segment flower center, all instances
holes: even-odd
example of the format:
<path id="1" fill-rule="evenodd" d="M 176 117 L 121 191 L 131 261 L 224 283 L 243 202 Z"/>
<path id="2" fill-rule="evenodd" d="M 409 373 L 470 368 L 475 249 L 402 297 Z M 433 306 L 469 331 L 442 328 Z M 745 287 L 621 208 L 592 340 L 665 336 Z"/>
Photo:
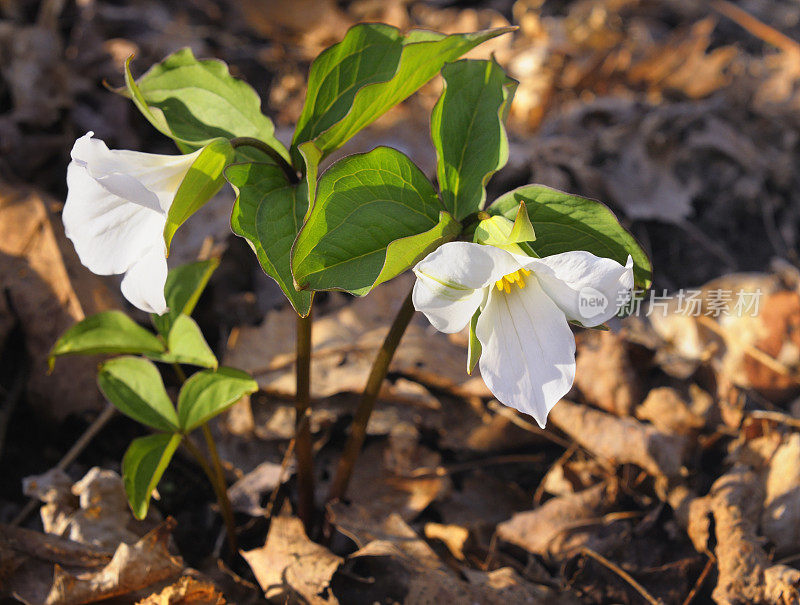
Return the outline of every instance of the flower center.
<path id="1" fill-rule="evenodd" d="M 520 288 L 524 288 L 526 284 L 523 277 L 530 275 L 531 272 L 526 269 L 522 268 L 514 272 L 506 275 L 495 283 L 498 291 L 505 291 L 506 293 L 510 293 L 512 284 Z"/>

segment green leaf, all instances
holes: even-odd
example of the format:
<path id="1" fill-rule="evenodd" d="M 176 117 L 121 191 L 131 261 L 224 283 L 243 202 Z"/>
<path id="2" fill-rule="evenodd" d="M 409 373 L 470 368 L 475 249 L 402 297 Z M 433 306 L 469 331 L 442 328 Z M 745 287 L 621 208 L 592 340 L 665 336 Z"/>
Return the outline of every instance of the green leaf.
<path id="1" fill-rule="evenodd" d="M 124 414 L 152 428 L 167 431 L 178 430 L 178 418 L 175 409 L 166 392 L 159 371 L 153 363 L 144 358 L 125 356 L 112 359 L 101 364 L 97 379 L 100 389 L 109 401 Z"/>
<path id="2" fill-rule="evenodd" d="M 154 335 L 137 324 L 121 311 L 105 311 L 86 318 L 68 329 L 55 344 L 50 353 L 48 361 L 51 371 L 58 356 L 75 354 L 86 355 L 109 354 L 142 354 L 159 353 L 165 350 L 164 344 Z"/>
<path id="3" fill-rule="evenodd" d="M 238 194 L 231 216 L 231 228 L 234 233 L 246 239 L 253 249 L 264 272 L 276 281 L 298 314 L 305 317 L 311 308 L 312 292 L 298 292 L 294 286 L 291 272 L 290 257 L 292 246 L 308 211 L 315 192 L 317 169 L 320 153 L 312 143 L 305 143 L 299 147 L 306 166 L 304 179 L 298 184 L 290 183 L 282 170 L 272 164 L 252 163 L 231 165 L 226 171 L 227 178 Z"/>
<path id="4" fill-rule="evenodd" d="M 181 430 L 189 432 L 230 407 L 245 395 L 254 392 L 258 389 L 258 385 L 249 375 L 242 371 L 226 367 L 222 367 L 215 371 L 207 370 L 196 373 L 187 380 L 180 391 L 178 399 L 178 412 Z"/>
<path id="5" fill-rule="evenodd" d="M 253 137 L 265 142 L 288 160 L 289 156 L 285 148 L 274 136 L 274 124 L 261 111 L 261 101 L 256 92 L 245 82 L 232 77 L 225 62 L 217 60 L 196 60 L 190 48 L 185 48 L 170 55 L 152 67 L 135 82 L 130 70 L 130 58 L 126 61 L 125 70 L 126 95 L 130 97 L 142 113 L 155 128 L 175 141 L 182 150 L 191 151 L 207 144 L 216 138 Z"/>
<path id="6" fill-rule="evenodd" d="M 176 318 L 182 314 L 191 315 L 211 276 L 219 264 L 219 260 L 214 258 L 206 260 L 179 266 L 170 270 L 165 285 L 165 298 L 169 311 L 161 316 L 151 314 L 151 321 L 161 335 L 167 337 Z"/>
<path id="7" fill-rule="evenodd" d="M 193 214 L 214 196 L 219 190 L 225 181 L 223 173 L 225 168 L 234 158 L 234 151 L 228 140 L 219 138 L 212 141 L 203 148 L 193 163 L 178 189 L 172 204 L 169 209 L 166 224 L 164 228 L 164 239 L 168 252 L 173 237 L 178 228 Z"/>
<path id="8" fill-rule="evenodd" d="M 501 214 L 513 220 L 521 202 L 525 203 L 530 221 L 535 229 L 537 240 L 527 243 L 537 255 L 542 257 L 575 250 L 584 250 L 601 257 L 611 258 L 624 265 L 629 254 L 633 259 L 635 284 L 637 288 L 646 289 L 650 286 L 652 274 L 649 258 L 629 232 L 621 226 L 613 212 L 599 202 L 566 193 L 540 185 L 527 185 L 514 190 L 500 197 L 487 210 L 492 215 Z"/>
<path id="9" fill-rule="evenodd" d="M 530 221 L 525 203 L 520 202 L 513 222 L 502 215 L 489 216 L 478 223 L 473 236 L 475 242 L 502 248 L 514 253 L 523 254 L 530 253 L 530 248 L 523 250 L 519 244 L 535 241 L 536 237 L 534 229 Z M 534 252 L 533 256 L 538 256 Z"/>
<path id="10" fill-rule="evenodd" d="M 141 520 L 146 517 L 151 496 L 181 441 L 181 435 L 177 433 L 169 434 L 162 433 L 134 439 L 128 448 L 123 458 L 122 469 L 124 487 L 131 508 L 136 518 Z"/>
<path id="11" fill-rule="evenodd" d="M 479 361 L 482 350 L 482 346 L 476 334 L 477 322 L 482 311 L 478 308 L 472 317 L 469 325 L 468 348 L 467 373 L 470 375 Z"/>
<path id="12" fill-rule="evenodd" d="M 208 345 L 197 323 L 190 317 L 186 315 L 179 315 L 174 322 L 168 336 L 166 352 L 158 355 L 148 355 L 151 359 L 162 362 L 187 364 L 210 368 L 218 368 L 218 363 L 217 359 Z"/>
<path id="13" fill-rule="evenodd" d="M 484 41 L 514 30 L 509 27 L 464 34 L 447 35 L 423 30 L 414 30 L 404 36 L 395 28 L 381 23 L 362 23 L 350 28 L 342 41 L 327 49 L 316 58 L 311 66 L 305 103 L 296 128 L 293 142 L 293 156 L 297 159 L 294 149 L 301 143 L 313 140 L 324 156 L 341 146 L 356 133 L 412 94 L 437 74 L 446 62 L 453 61 Z"/>
<path id="14" fill-rule="evenodd" d="M 516 81 L 508 77 L 500 66 L 493 61 L 464 60 L 445 65 L 441 72 L 446 86 L 431 115 L 431 136 L 437 152 L 437 173 L 442 200 L 446 208 L 459 221 L 482 208 L 486 198 L 485 186 L 491 176 L 508 162 L 508 140 L 503 123 L 517 85 Z"/>
<path id="15" fill-rule="evenodd" d="M 431 184 L 407 156 L 392 148 L 380 147 L 366 153 L 349 156 L 332 165 L 320 178 L 315 202 L 295 243 L 292 260 L 295 283 L 298 289 L 305 288 L 316 290 L 338 289 L 361 295 L 408 268 L 437 246 L 455 237 L 460 232 L 460 225 L 444 212 Z"/>

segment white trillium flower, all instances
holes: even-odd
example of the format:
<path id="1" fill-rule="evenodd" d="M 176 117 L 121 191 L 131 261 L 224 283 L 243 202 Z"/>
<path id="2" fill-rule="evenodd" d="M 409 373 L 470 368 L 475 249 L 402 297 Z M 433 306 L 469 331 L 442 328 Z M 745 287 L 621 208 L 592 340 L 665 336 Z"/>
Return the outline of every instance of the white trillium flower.
<path id="1" fill-rule="evenodd" d="M 132 304 L 146 312 L 162 314 L 168 310 L 163 293 L 168 271 L 163 233 L 169 209 L 182 182 L 201 150 L 187 155 L 161 155 L 122 150 L 109 150 L 103 141 L 91 138 L 94 133 L 90 132 L 75 141 L 67 174 L 68 193 L 62 217 L 67 237 L 71 239 L 82 264 L 98 275 L 125 274 L 121 284 L 122 293 Z"/>
<path id="2" fill-rule="evenodd" d="M 543 258 L 534 258 L 506 251 L 497 247 L 467 242 L 450 242 L 441 246 L 413 268 L 417 278 L 413 292 L 413 302 L 416 309 L 424 313 L 438 331 L 454 334 L 466 327 L 477 310 L 482 309 L 474 332 L 482 348 L 479 365 L 482 377 L 490 390 L 500 402 L 532 416 L 544 429 L 548 412 L 571 388 L 575 374 L 575 341 L 568 322 L 576 321 L 587 327 L 600 325 L 615 315 L 620 307 L 629 300 L 633 286 L 633 264 L 630 255 L 626 265 L 582 251 L 567 252 Z"/>

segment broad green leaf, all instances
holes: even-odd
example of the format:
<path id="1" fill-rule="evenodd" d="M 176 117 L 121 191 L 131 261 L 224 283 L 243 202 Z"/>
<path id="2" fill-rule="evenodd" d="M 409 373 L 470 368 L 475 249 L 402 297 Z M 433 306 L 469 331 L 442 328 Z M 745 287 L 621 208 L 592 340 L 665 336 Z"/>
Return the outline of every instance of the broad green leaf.
<path id="1" fill-rule="evenodd" d="M 379 283 L 393 277 L 411 266 L 434 248 L 457 235 L 461 227 L 442 208 L 432 185 L 407 156 L 392 148 L 380 147 L 366 153 L 349 156 L 332 165 L 320 178 L 315 202 L 294 246 L 292 265 L 296 287 L 314 290 L 338 289 L 362 296 Z"/>
<path id="2" fill-rule="evenodd" d="M 153 66 L 136 81 L 130 71 L 130 58 L 126 61 L 125 72 L 126 94 L 154 127 L 175 141 L 183 151 L 192 151 L 207 144 L 216 138 L 253 137 L 265 142 L 288 160 L 289 156 L 285 148 L 274 136 L 274 124 L 261 111 L 261 101 L 256 92 L 246 83 L 231 76 L 225 63 L 218 60 L 197 60 L 189 47 L 172 54 Z"/>
<path id="3" fill-rule="evenodd" d="M 501 67 L 493 61 L 462 60 L 445 65 L 442 71 L 445 87 L 431 115 L 431 136 L 437 152 L 437 173 L 442 200 L 446 208 L 459 221 L 482 208 L 486 198 L 485 185 L 495 172 L 504 166 L 508 158 L 508 141 L 504 126 L 504 120 L 518 82 L 507 76 Z"/>
<path id="4" fill-rule="evenodd" d="M 219 259 L 212 259 L 200 261 L 176 267 L 170 270 L 165 285 L 165 298 L 169 311 L 161 316 L 151 314 L 151 321 L 162 336 L 168 337 L 172 324 L 179 315 L 191 315 L 211 276 L 219 264 Z"/>
<path id="5" fill-rule="evenodd" d="M 649 258 L 629 232 L 621 226 L 613 212 L 599 202 L 566 193 L 540 185 L 527 185 L 514 190 L 498 198 L 488 209 L 489 214 L 501 214 L 513 220 L 521 202 L 525 203 L 530 221 L 536 232 L 537 240 L 527 243 L 537 255 L 542 257 L 574 250 L 584 250 L 601 257 L 611 258 L 622 264 L 626 263 L 629 254 L 633 259 L 635 284 L 637 288 L 645 289 L 650 286 L 652 274 Z"/>
<path id="6" fill-rule="evenodd" d="M 177 191 L 172 204 L 169 209 L 166 224 L 164 228 L 164 239 L 168 252 L 173 237 L 178 228 L 193 214 L 214 196 L 225 182 L 223 172 L 225 168 L 234 158 L 234 151 L 228 140 L 219 138 L 209 142 L 202 150 L 193 163 Z"/>
<path id="7" fill-rule="evenodd" d="M 509 27 L 464 34 L 447 35 L 423 30 L 414 30 L 403 36 L 395 27 L 378 23 L 362 23 L 350 28 L 342 41 L 327 49 L 315 59 L 311 66 L 305 103 L 296 128 L 293 142 L 293 156 L 299 160 L 294 150 L 300 143 L 313 140 L 324 156 L 341 146 L 356 133 L 412 94 L 437 74 L 446 62 L 452 61 L 485 41 L 513 30 Z"/>
<path id="8" fill-rule="evenodd" d="M 124 356 L 109 360 L 100 365 L 97 381 L 100 389 L 109 401 L 123 413 L 140 422 L 153 428 L 166 431 L 178 430 L 178 418 L 175 409 L 166 392 L 159 371 L 153 363 L 146 359 L 138 357 Z"/>
<path id="9" fill-rule="evenodd" d="M 167 363 L 175 363 L 195 365 L 215 369 L 218 365 L 218 361 L 207 343 L 197 323 L 190 317 L 186 315 L 179 315 L 175 320 L 172 326 L 167 339 L 167 352 L 156 355 L 148 355 L 151 359 Z"/>
<path id="10" fill-rule="evenodd" d="M 237 192 L 237 198 L 231 215 L 231 228 L 234 233 L 246 239 L 253 249 L 264 272 L 276 281 L 298 314 L 305 316 L 310 312 L 312 292 L 298 292 L 293 285 L 290 263 L 291 248 L 302 225 L 315 191 L 317 167 L 321 155 L 311 142 L 299 146 L 306 166 L 304 179 L 298 184 L 290 183 L 281 169 L 271 164 L 251 163 L 231 165 L 226 171 L 226 176 Z"/>
<path id="11" fill-rule="evenodd" d="M 138 438 L 131 442 L 123 458 L 122 466 L 123 482 L 128 500 L 135 517 L 140 520 L 146 517 L 151 497 L 170 461 L 181 441 L 181 435 L 177 433 L 160 433 L 144 437 Z"/>
<path id="12" fill-rule="evenodd" d="M 222 367 L 215 371 L 209 370 L 200 371 L 189 378 L 184 384 L 179 394 L 178 401 L 178 412 L 181 430 L 187 433 L 201 425 L 231 406 L 244 396 L 257 390 L 259 386 L 249 375 L 242 371 L 226 367 Z"/>
<path id="13" fill-rule="evenodd" d="M 54 365 L 56 357 L 73 354 L 87 355 L 106 354 L 142 354 L 159 353 L 165 350 L 164 344 L 154 335 L 137 324 L 121 311 L 105 311 L 86 318 L 68 329 L 55 344 L 50 353 L 48 361 L 51 370 Z"/>

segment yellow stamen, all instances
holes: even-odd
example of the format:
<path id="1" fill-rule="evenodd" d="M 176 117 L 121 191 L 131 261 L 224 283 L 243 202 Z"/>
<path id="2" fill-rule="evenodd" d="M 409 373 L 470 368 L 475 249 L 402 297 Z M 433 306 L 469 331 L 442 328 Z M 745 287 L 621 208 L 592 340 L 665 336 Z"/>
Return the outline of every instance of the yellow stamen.
<path id="1" fill-rule="evenodd" d="M 495 283 L 498 291 L 503 291 L 510 294 L 512 285 L 515 285 L 523 289 L 526 285 L 524 277 L 532 273 L 526 269 L 520 269 L 512 273 L 506 275 Z"/>

